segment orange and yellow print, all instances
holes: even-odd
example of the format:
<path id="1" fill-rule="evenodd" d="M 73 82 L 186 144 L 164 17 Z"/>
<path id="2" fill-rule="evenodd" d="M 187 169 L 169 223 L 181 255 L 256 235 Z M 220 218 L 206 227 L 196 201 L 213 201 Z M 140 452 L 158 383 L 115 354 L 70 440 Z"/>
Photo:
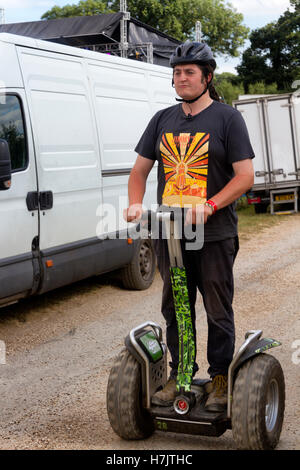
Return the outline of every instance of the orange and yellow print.
<path id="1" fill-rule="evenodd" d="M 164 205 L 185 207 L 183 205 L 191 205 L 202 204 L 206 201 L 207 189 L 208 156 L 209 140 L 209 134 L 198 132 L 193 136 L 189 133 L 181 133 L 177 136 L 172 133 L 163 133 L 160 145 L 160 151 L 164 168 L 165 178 L 165 185 L 162 202 Z"/>

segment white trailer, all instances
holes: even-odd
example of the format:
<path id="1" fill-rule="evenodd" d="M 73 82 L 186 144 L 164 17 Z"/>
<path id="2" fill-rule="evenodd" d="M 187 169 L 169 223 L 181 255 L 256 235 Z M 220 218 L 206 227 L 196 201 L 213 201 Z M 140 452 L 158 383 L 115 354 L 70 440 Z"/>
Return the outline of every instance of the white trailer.
<path id="1" fill-rule="evenodd" d="M 271 204 L 271 213 L 289 213 L 298 211 L 298 198 L 300 182 L 300 91 L 294 93 L 266 96 L 234 101 L 232 105 L 241 112 L 245 120 L 255 154 L 254 164 L 255 174 L 254 184 L 248 194 L 248 202 L 255 205 L 256 213 L 266 212 L 268 205 Z"/>
<path id="2" fill-rule="evenodd" d="M 125 286 L 145 289 L 152 282 L 154 257 L 148 241 L 131 240 L 126 237 L 127 225 L 122 219 L 122 210 L 127 204 L 127 189 L 128 177 L 136 157 L 134 148 L 149 120 L 156 111 L 175 103 L 175 94 L 171 86 L 172 71 L 168 68 L 30 38 L 0 33 L 0 140 L 0 267 L 0 305 L 20 298 L 42 293 L 93 275 L 123 268 Z M 145 201 L 146 206 L 156 202 L 156 169 L 153 169 L 148 180 Z M 103 217 L 103 208 L 107 211 L 111 208 L 110 218 L 118 217 L 114 224 L 107 224 L 107 217 Z M 8 159 L 12 169 L 11 180 L 6 175 Z"/>

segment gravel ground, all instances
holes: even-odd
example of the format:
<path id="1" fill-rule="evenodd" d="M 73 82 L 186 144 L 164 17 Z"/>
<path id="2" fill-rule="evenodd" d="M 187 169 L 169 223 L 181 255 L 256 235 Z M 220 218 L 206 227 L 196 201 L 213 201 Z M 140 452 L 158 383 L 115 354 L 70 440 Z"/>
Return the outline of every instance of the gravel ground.
<path id="1" fill-rule="evenodd" d="M 129 442 L 121 440 L 111 429 L 106 412 L 106 387 L 109 372 L 113 359 L 123 346 L 124 338 L 131 328 L 149 319 L 163 324 L 160 313 L 161 280 L 158 273 L 151 288 L 143 292 L 124 291 L 113 278 L 101 276 L 4 308 L 0 312 L 0 339 L 6 343 L 6 365 L 0 365 L 1 373 L 0 389 L 1 407 L 0 449 L 63 449 L 150 450 L 215 450 L 236 449 L 230 429 L 219 438 L 179 435 L 156 432 L 147 440 Z M 284 424 L 278 449 L 300 449 L 299 417 L 300 339 L 300 216 L 296 215 L 242 243 L 235 265 L 235 310 L 237 347 L 243 342 L 245 332 L 250 329 L 262 329 L 266 337 L 273 337 L 282 342 L 282 346 L 271 350 L 270 354 L 278 358 L 284 370 L 286 385 L 286 407 Z M 207 326 L 200 296 L 197 301 L 198 361 L 202 378 L 207 376 L 206 348 Z"/>

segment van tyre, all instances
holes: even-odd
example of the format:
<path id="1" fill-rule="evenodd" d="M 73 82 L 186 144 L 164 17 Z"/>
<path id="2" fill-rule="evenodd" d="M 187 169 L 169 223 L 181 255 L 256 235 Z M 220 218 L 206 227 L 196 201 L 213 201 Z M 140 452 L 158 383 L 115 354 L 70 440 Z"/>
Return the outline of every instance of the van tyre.
<path id="1" fill-rule="evenodd" d="M 156 266 L 156 257 L 152 242 L 150 239 L 139 239 L 136 243 L 135 252 L 131 263 L 124 267 L 121 271 L 121 277 L 123 285 L 126 289 L 140 290 L 144 290 L 150 287 L 154 278 Z"/>
<path id="2" fill-rule="evenodd" d="M 265 450 L 274 449 L 278 443 L 280 436 L 284 416 L 285 396 L 285 386 L 283 372 L 279 362 L 273 356 L 265 354 L 260 354 L 244 364 L 238 372 L 237 376 L 234 383 L 232 407 L 232 426 L 233 436 L 238 449 Z"/>
<path id="3" fill-rule="evenodd" d="M 135 440 L 147 438 L 154 432 L 154 424 L 152 418 L 142 406 L 141 379 L 141 372 L 139 363 L 136 360 L 125 348 L 118 356 L 110 372 L 107 389 L 107 411 L 110 424 L 117 435 L 126 440 Z"/>

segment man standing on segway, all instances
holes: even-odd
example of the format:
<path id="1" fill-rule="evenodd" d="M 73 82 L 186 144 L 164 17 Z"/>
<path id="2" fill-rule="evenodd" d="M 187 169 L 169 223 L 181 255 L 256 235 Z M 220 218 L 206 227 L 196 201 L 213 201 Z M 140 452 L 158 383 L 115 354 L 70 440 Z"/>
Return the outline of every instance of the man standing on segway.
<path id="1" fill-rule="evenodd" d="M 196 344 L 195 307 L 197 288 L 201 293 L 207 315 L 208 327 L 207 357 L 209 365 L 208 373 L 212 379 L 212 388 L 205 406 L 208 411 L 222 411 L 227 406 L 227 371 L 233 356 L 235 340 L 234 317 L 232 306 L 234 286 L 233 281 L 233 265 L 238 249 L 237 217 L 235 211 L 235 201 L 253 185 L 253 152 L 244 120 L 239 112 L 230 106 L 221 103 L 212 83 L 216 64 L 210 48 L 204 43 L 188 42 L 178 46 L 169 63 L 173 69 L 173 81 L 180 103 L 156 113 L 149 123 L 136 148 L 138 156 L 129 179 L 129 206 L 124 216 L 128 222 L 140 219 L 147 178 L 155 161 L 158 160 L 158 203 L 168 206 L 192 207 L 186 212 L 186 224 L 196 224 L 200 204 L 204 230 L 204 242 L 202 248 L 197 250 L 183 249 L 183 258 L 186 271 L 195 345 Z M 168 252 L 166 240 L 160 239 L 155 241 L 159 272 L 163 280 L 162 313 L 166 321 L 166 339 L 171 358 L 171 372 L 166 386 L 152 397 L 152 404 L 167 406 L 172 404 L 177 394 L 176 383 L 178 364 L 178 334 L 170 276 Z M 199 366 L 194 362 L 194 375 Z"/>

